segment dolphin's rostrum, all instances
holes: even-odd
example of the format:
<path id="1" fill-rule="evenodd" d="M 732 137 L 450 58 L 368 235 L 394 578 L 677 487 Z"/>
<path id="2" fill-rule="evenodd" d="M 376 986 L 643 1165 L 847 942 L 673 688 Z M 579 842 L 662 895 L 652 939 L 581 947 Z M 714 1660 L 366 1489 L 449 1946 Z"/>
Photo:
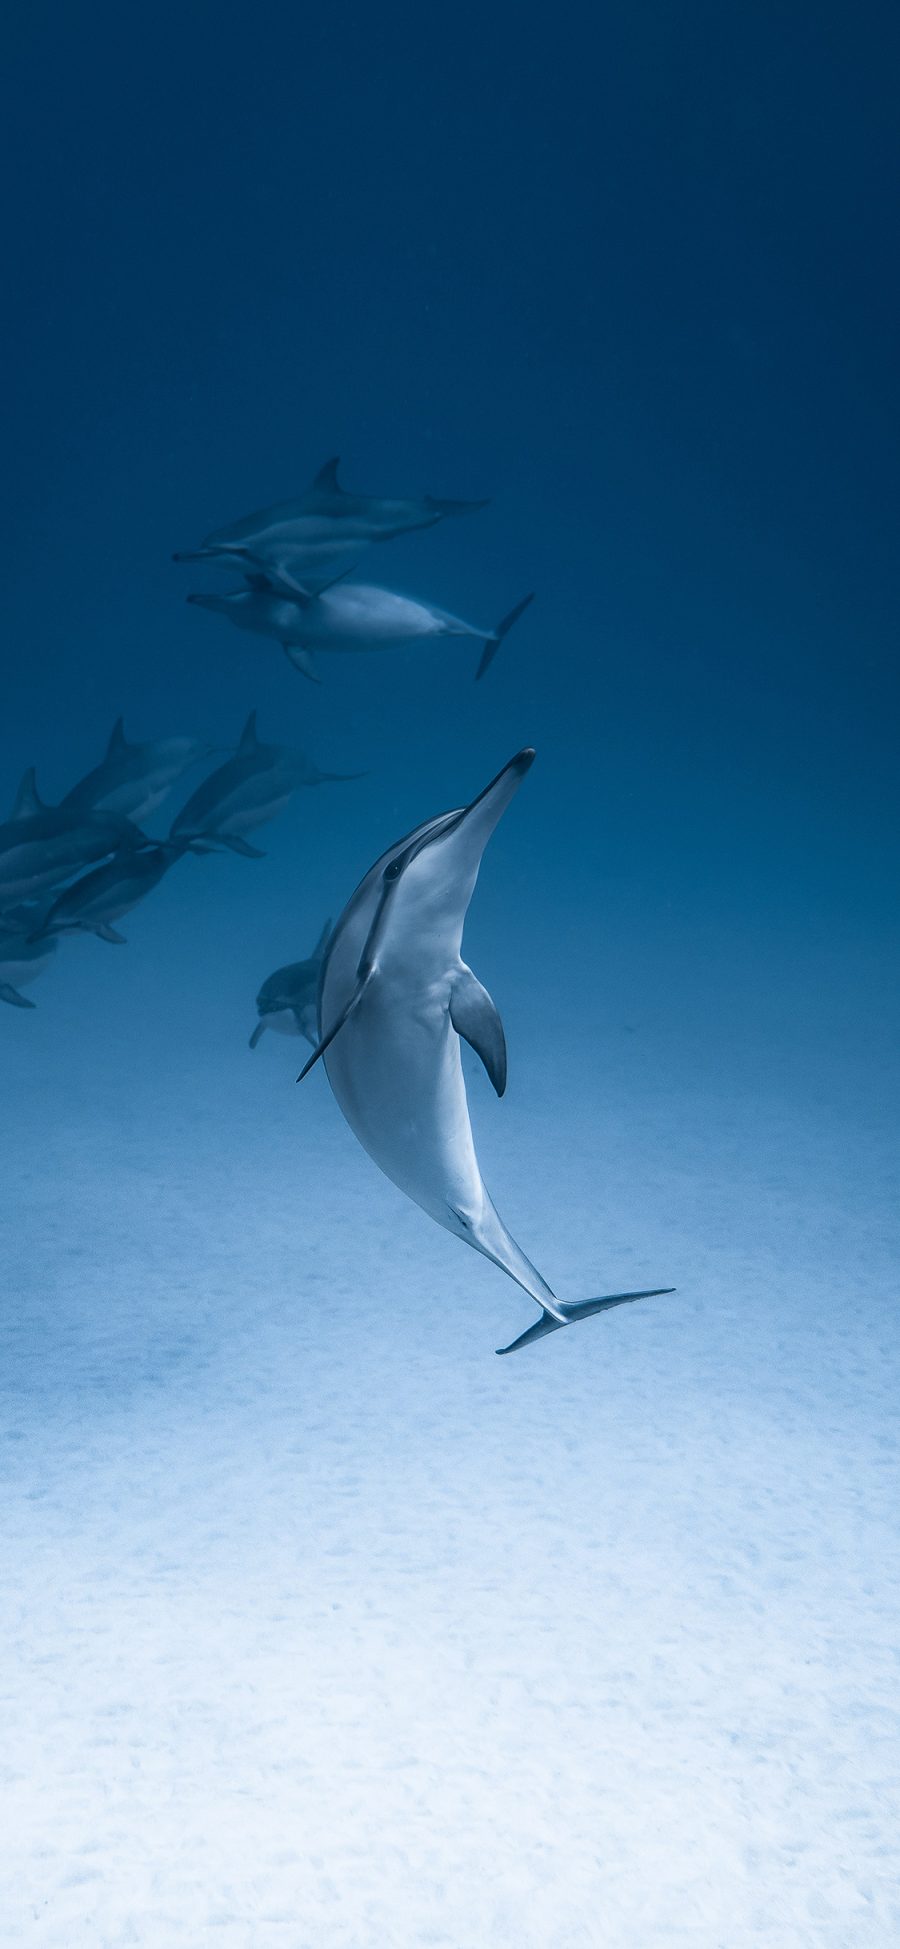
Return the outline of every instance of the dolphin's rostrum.
<path id="1" fill-rule="evenodd" d="M 506 1083 L 506 1051 L 502 1024 L 492 999 L 460 956 L 463 926 L 485 845 L 535 756 L 527 748 L 512 759 L 471 805 L 426 822 L 384 854 L 364 878 L 336 925 L 324 960 L 319 997 L 319 1045 L 301 1074 L 305 1076 L 321 1055 L 338 1104 L 358 1139 L 388 1177 L 438 1222 L 499 1266 L 536 1301 L 541 1318 L 499 1353 L 508 1353 L 600 1311 L 673 1288 L 614 1294 L 569 1304 L 560 1301 L 505 1228 L 483 1184 L 473 1142 L 460 1051 L 460 1037 L 476 1050 L 500 1096 Z"/>
<path id="2" fill-rule="evenodd" d="M 256 1002 L 259 1019 L 249 1041 L 250 1048 L 255 1049 L 266 1029 L 274 1029 L 280 1034 L 305 1037 L 314 1047 L 318 1040 L 317 1003 L 322 964 L 331 930 L 331 921 L 326 921 L 312 954 L 308 959 L 281 967 L 266 979 L 259 991 Z"/>

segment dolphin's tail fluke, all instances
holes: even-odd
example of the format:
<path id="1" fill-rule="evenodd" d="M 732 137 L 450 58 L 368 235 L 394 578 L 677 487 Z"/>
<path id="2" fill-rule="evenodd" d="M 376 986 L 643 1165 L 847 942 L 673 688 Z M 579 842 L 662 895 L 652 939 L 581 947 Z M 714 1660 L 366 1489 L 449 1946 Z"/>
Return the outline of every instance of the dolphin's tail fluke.
<path id="1" fill-rule="evenodd" d="M 494 658 L 502 642 L 510 630 L 534 599 L 534 591 L 522 599 L 498 624 L 493 632 L 486 640 L 481 659 L 476 674 L 476 681 L 483 677 Z"/>
<path id="2" fill-rule="evenodd" d="M 610 1295 L 573 1303 L 560 1303 L 560 1310 L 566 1316 L 562 1320 L 555 1318 L 546 1308 L 538 1321 L 507 1346 L 496 1350 L 498 1354 L 505 1355 L 521 1349 L 564 1326 L 573 1324 L 606 1310 L 649 1297 L 660 1296 L 673 1292 L 675 1288 L 665 1288 Z"/>

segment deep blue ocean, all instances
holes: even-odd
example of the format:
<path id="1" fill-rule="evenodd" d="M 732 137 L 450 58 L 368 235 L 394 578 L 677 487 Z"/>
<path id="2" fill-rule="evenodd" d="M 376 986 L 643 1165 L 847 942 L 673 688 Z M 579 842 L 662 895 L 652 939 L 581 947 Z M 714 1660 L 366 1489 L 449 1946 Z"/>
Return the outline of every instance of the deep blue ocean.
<path id="1" fill-rule="evenodd" d="M 4 435 L 0 813 L 30 766 L 51 806 L 101 761 L 117 717 L 131 740 L 201 736 L 224 762 L 254 708 L 260 734 L 356 780 L 304 789 L 251 839 L 265 856 L 187 855 L 120 924 L 128 945 L 68 935 L 20 1008 L 0 1002 L 5 1178 L 0 1236 L 3 1478 L 3 1941 L 68 1949 L 281 1949 L 890 1949 L 900 1926 L 897 1775 L 900 705 L 898 674 L 897 13 L 890 8 L 633 3 L 569 9 L 184 5 L 135 10 L 39 0 L 4 24 Z M 511 1080 L 502 1104 L 466 1056 L 471 1114 L 485 1179 L 512 1233 L 565 1298 L 651 1285 L 678 1293 L 589 1322 L 502 1363 L 492 1353 L 535 1317 L 526 1296 L 403 1199 L 353 1140 L 320 1067 L 297 1089 L 306 1042 L 251 1034 L 262 980 L 306 955 L 380 853 L 423 820 L 469 801 L 523 745 L 538 757 L 486 852 L 464 946 L 505 1021 Z M 478 684 L 479 643 L 459 638 L 322 658 L 313 685 L 268 641 L 186 601 L 228 578 L 171 558 L 254 509 L 302 495 L 332 455 L 352 492 L 488 501 L 482 510 L 369 548 L 354 575 L 492 627 L 527 592 L 535 596 Z M 144 822 L 159 839 L 205 773 L 199 765 Z"/>

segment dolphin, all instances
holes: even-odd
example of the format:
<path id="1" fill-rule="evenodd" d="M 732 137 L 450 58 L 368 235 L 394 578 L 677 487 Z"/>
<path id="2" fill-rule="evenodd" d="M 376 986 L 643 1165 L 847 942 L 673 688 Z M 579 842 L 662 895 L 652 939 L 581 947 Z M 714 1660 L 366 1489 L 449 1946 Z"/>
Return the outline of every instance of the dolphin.
<path id="1" fill-rule="evenodd" d="M 249 1047 L 254 1049 L 267 1028 L 291 1036 L 303 1035 L 314 1046 L 318 1040 L 318 1020 L 317 1005 L 320 974 L 331 926 L 328 920 L 322 931 L 310 958 L 278 969 L 263 984 L 256 998 L 257 1010 L 260 1018 L 250 1038 Z"/>
<path id="2" fill-rule="evenodd" d="M 136 821 L 144 820 L 159 806 L 174 783 L 195 764 L 213 755 L 213 747 L 201 739 L 183 736 L 133 743 L 126 739 L 121 715 L 114 725 L 103 760 L 66 794 L 62 804 L 88 810 L 112 809 Z"/>
<path id="3" fill-rule="evenodd" d="M 507 1354 L 603 1310 L 674 1289 L 611 1294 L 572 1303 L 561 1302 L 506 1229 L 483 1184 L 474 1146 L 460 1052 L 460 1037 L 477 1052 L 499 1096 L 505 1090 L 507 1065 L 504 1031 L 493 1000 L 460 956 L 463 926 L 485 845 L 535 757 L 531 748 L 520 751 L 468 806 L 425 822 L 383 854 L 364 878 L 338 920 L 325 953 L 319 992 L 319 1043 L 299 1079 L 322 1057 L 331 1087 L 350 1128 L 383 1172 L 437 1222 L 500 1267 L 538 1304 L 541 1318 L 498 1353 Z"/>
<path id="4" fill-rule="evenodd" d="M 285 592 L 263 574 L 247 575 L 245 588 L 220 594 L 190 594 L 187 601 L 221 614 L 243 630 L 277 639 L 294 668 L 318 682 L 313 653 L 383 650 L 413 641 L 469 637 L 485 644 L 475 678 L 483 677 L 505 636 L 534 598 L 527 594 L 492 630 L 473 625 L 431 604 L 372 585 L 338 582 L 318 591 Z"/>
<path id="5" fill-rule="evenodd" d="M 111 944 L 125 944 L 125 938 L 112 924 L 137 906 L 159 883 L 167 871 L 189 849 L 190 841 L 175 842 L 165 841 L 151 845 L 141 852 L 123 851 L 66 887 L 55 900 L 29 938 L 35 944 L 62 933 L 91 932 Z"/>
<path id="6" fill-rule="evenodd" d="M 464 502 L 430 497 L 402 500 L 356 495 L 344 491 L 338 480 L 339 459 L 333 457 L 321 467 L 309 488 L 298 499 L 271 505 L 208 535 L 197 550 L 175 553 L 175 561 L 210 561 L 227 568 L 259 567 L 308 584 L 373 544 L 383 542 L 409 532 L 432 527 L 445 518 L 473 512 L 487 505 L 485 501 Z"/>
<path id="7" fill-rule="evenodd" d="M 36 1004 L 18 991 L 33 982 L 46 967 L 57 950 L 57 942 L 53 937 L 36 942 L 31 939 L 32 930 L 39 924 L 44 908 L 38 903 L 25 903 L 0 917 L 0 1000 L 22 1009 L 33 1009 Z"/>
<path id="8" fill-rule="evenodd" d="M 319 771 L 301 752 L 285 746 L 260 743 L 257 734 L 257 712 L 251 712 L 245 724 L 237 751 L 202 783 L 174 819 L 170 839 L 191 841 L 195 850 L 213 850 L 220 844 L 249 857 L 262 857 L 257 848 L 248 844 L 244 835 L 277 816 L 300 787 L 353 778 L 361 774 L 342 775 Z"/>
<path id="9" fill-rule="evenodd" d="M 26 772 L 19 787 L 10 819 L 0 826 L 0 913 L 31 895 L 58 887 L 82 869 L 119 850 L 137 851 L 150 843 L 137 826 L 119 813 L 109 810 L 90 810 L 67 804 L 51 807 L 44 804 L 38 795 L 33 767 Z"/>

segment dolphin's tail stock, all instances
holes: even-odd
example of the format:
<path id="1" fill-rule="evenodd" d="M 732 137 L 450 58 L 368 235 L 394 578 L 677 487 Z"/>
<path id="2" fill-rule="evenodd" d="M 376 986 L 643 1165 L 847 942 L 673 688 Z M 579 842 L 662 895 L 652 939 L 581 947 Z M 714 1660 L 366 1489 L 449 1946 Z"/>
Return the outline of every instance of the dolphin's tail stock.
<path id="1" fill-rule="evenodd" d="M 510 630 L 534 599 L 534 592 L 530 592 L 499 622 L 493 632 L 487 637 L 476 674 L 476 681 L 483 677 L 494 658 L 502 642 Z"/>
<path id="2" fill-rule="evenodd" d="M 606 1310 L 642 1299 L 672 1293 L 675 1288 L 665 1288 L 625 1293 L 605 1296 L 572 1303 L 559 1302 L 560 1310 L 566 1317 L 557 1320 L 546 1308 L 539 1320 L 508 1345 L 495 1351 L 503 1356 L 521 1349 L 564 1326 L 573 1324 Z"/>
<path id="3" fill-rule="evenodd" d="M 435 520 L 442 518 L 454 518 L 482 510 L 490 504 L 488 499 L 470 501 L 424 496 L 424 504 L 427 510 L 434 515 Z"/>

